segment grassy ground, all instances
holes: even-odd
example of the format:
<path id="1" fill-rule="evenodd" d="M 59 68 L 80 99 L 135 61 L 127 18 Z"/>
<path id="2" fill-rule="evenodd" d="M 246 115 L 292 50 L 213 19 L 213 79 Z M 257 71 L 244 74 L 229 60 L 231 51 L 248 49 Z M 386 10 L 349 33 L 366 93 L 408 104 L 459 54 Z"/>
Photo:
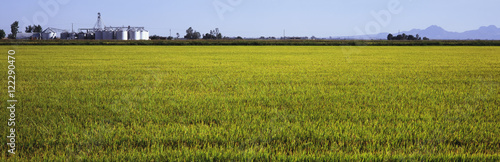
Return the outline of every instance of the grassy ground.
<path id="1" fill-rule="evenodd" d="M 19 101 L 16 112 L 17 152 L 13 157 L 7 153 L 7 146 L 0 147 L 2 160 L 126 160 L 143 159 L 200 160 L 204 159 L 227 160 L 322 160 L 500 160 L 500 47 L 384 47 L 232 46 L 186 46 L 180 47 L 144 46 L 16 46 L 16 88 Z M 10 113 L 4 108 L 0 113 L 3 122 L 0 126 L 2 138 L 8 136 L 7 119 Z M 0 60 L 0 76 L 6 84 L 8 62 Z M 7 86 L 3 84 L 0 98 L 5 107 Z M 10 46 L 0 46 L 6 58 Z"/>

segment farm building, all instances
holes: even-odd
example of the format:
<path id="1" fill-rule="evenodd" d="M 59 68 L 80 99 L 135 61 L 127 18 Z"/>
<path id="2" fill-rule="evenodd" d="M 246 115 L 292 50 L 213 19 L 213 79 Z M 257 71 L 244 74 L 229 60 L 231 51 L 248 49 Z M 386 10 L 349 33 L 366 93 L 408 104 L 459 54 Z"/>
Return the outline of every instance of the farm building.
<path id="1" fill-rule="evenodd" d="M 31 39 L 31 38 L 33 34 L 34 33 L 17 33 L 16 38 L 17 39 Z"/>
<path id="2" fill-rule="evenodd" d="M 43 40 L 55 39 L 57 38 L 57 34 L 56 30 L 55 30 L 51 28 L 47 28 L 47 29 L 43 31 L 41 35 Z"/>
<path id="3" fill-rule="evenodd" d="M 17 33 L 16 38 L 17 39 L 29 39 L 36 40 L 41 39 L 42 34 L 40 33 Z"/>

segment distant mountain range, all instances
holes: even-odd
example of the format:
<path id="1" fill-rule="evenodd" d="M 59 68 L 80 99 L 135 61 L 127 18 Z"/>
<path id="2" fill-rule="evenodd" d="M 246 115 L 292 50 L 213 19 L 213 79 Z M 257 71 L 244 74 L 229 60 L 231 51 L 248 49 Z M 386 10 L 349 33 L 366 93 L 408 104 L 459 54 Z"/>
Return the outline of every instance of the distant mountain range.
<path id="1" fill-rule="evenodd" d="M 476 30 L 472 30 L 459 33 L 460 32 L 450 32 L 436 25 L 433 25 L 423 30 L 419 29 L 415 29 L 408 31 L 403 31 L 399 33 L 404 33 L 408 35 L 414 35 L 419 34 L 420 37 L 427 37 L 431 39 L 445 40 L 474 40 L 478 39 L 483 40 L 500 40 L 500 29 L 493 25 L 480 27 L 480 28 Z M 344 37 L 340 37 L 340 39 L 387 39 L 387 35 L 390 33 L 381 33 L 373 35 L 363 35 Z M 397 32 L 396 33 L 392 33 L 395 37 L 398 33 Z"/>

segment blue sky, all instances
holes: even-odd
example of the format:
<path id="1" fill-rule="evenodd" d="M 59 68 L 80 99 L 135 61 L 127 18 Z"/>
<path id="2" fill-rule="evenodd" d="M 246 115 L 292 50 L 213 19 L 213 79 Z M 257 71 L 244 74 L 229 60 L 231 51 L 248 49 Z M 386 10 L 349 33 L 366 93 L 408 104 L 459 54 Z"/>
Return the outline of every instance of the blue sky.
<path id="1" fill-rule="evenodd" d="M 173 37 L 177 33 L 184 35 L 187 28 L 192 27 L 201 33 L 206 33 L 218 26 L 223 35 L 232 36 L 254 37 L 265 36 L 282 36 L 285 28 L 287 36 L 304 36 L 329 37 L 369 34 L 375 32 L 393 32 L 410 30 L 415 28 L 423 29 L 431 25 L 437 25 L 442 27 L 446 30 L 460 32 L 477 29 L 481 26 L 495 25 L 500 28 L 499 10 L 500 0 L 438 0 L 353 0 L 349 1 L 329 0 L 186 0 L 145 0 L 141 1 L 93 0 L 34 0 L 18 1 L 10 0 L 2 2 L 0 13 L 0 28 L 10 34 L 10 24 L 15 21 L 20 21 L 22 31 L 28 23 L 38 23 L 44 27 L 52 27 L 64 29 L 71 29 L 71 23 L 74 23 L 75 29 L 80 28 L 93 27 L 97 17 L 97 12 L 101 12 L 104 24 L 108 26 L 143 26 L 153 34 L 168 36 L 171 28 Z"/>

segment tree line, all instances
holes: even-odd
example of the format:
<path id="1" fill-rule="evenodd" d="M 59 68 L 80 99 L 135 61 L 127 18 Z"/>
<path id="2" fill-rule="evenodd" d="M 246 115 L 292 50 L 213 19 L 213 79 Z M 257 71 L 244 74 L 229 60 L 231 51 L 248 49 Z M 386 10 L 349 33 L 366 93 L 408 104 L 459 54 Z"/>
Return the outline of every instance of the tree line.
<path id="1" fill-rule="evenodd" d="M 219 30 L 218 28 L 213 29 L 215 30 L 210 30 L 210 32 L 205 34 L 202 36 L 199 32 L 195 31 L 192 27 L 189 27 L 186 31 L 186 35 L 183 37 L 186 39 L 201 39 L 199 38 L 206 39 L 222 39 L 224 38 L 222 34 Z"/>
<path id="2" fill-rule="evenodd" d="M 186 39 L 192 40 L 197 39 L 204 39 L 208 40 L 213 39 L 211 40 L 224 39 L 229 39 L 229 37 L 226 37 L 222 35 L 222 34 L 217 27 L 213 30 L 211 30 L 207 33 L 202 35 L 201 33 L 195 30 L 191 27 L 189 27 L 186 31 L 186 33 L 183 38 Z M 154 35 L 150 37 L 150 39 L 155 40 L 171 40 L 174 38 L 170 36 L 168 37 L 163 37 L 156 35 Z M 180 35 L 179 33 L 175 34 L 177 35 L 176 39 L 180 39 Z M 241 37 L 237 37 L 236 39 L 242 39 Z"/>
<path id="3" fill-rule="evenodd" d="M 404 33 L 402 34 L 398 34 L 400 35 L 395 36 L 391 34 L 388 34 L 387 39 L 388 40 L 430 40 L 429 38 L 425 37 L 421 38 L 418 34 L 415 36 L 411 35 L 407 35 Z"/>

